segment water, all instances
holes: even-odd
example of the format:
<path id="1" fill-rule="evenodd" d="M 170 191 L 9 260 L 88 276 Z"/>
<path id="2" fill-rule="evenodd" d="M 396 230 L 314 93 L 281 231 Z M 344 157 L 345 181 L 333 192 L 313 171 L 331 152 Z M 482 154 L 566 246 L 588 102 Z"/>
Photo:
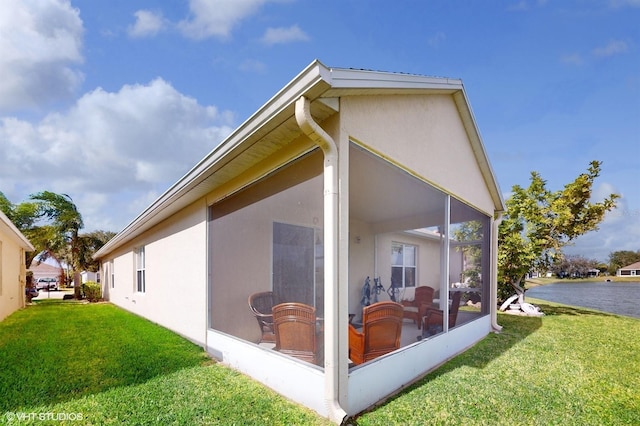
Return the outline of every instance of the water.
<path id="1" fill-rule="evenodd" d="M 640 282 L 606 282 L 571 283 L 558 283 L 532 288 L 526 291 L 525 300 L 527 296 L 548 301 L 583 307 L 616 314 L 640 318 Z"/>

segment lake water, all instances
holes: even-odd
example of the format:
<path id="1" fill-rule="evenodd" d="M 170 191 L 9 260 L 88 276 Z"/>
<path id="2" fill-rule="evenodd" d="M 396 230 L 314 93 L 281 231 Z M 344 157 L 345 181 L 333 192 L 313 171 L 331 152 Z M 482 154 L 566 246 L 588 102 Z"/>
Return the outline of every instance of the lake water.
<path id="1" fill-rule="evenodd" d="M 573 283 L 558 283 L 535 287 L 526 291 L 525 300 L 527 296 L 548 301 L 583 307 L 616 314 L 640 318 L 640 282 L 606 282 Z"/>

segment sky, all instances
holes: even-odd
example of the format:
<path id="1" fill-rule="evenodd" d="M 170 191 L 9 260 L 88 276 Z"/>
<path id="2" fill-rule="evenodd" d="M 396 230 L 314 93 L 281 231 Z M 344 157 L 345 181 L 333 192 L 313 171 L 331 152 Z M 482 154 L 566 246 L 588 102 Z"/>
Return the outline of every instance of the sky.
<path id="1" fill-rule="evenodd" d="M 316 58 L 329 67 L 363 69 L 462 79 L 490 161 L 505 199 L 514 185 L 527 186 L 532 170 L 541 174 L 550 190 L 558 190 L 586 171 L 592 160 L 603 161 L 601 174 L 595 183 L 594 202 L 612 193 L 619 194 L 618 209 L 608 214 L 598 230 L 580 237 L 564 252 L 606 262 L 611 251 L 640 250 L 640 0 L 491 0 L 481 1 L 361 0 L 109 0 L 0 0 L 0 190 L 14 204 L 28 200 L 29 195 L 46 190 L 71 196 L 83 216 L 86 232 L 97 230 L 120 231 Z"/>

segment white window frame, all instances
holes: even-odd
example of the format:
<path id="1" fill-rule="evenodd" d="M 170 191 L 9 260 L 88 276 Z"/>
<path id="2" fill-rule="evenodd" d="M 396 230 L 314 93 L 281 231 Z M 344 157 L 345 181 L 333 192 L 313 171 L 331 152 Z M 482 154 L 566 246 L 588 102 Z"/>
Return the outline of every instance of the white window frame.
<path id="1" fill-rule="evenodd" d="M 135 273 L 136 293 L 146 293 L 145 261 L 146 262 L 145 246 L 141 246 L 135 249 Z"/>
<path id="2" fill-rule="evenodd" d="M 400 242 L 401 241 L 392 241 L 391 248 L 391 273 L 393 276 L 393 268 L 402 268 L 402 288 L 413 288 L 417 287 L 418 275 L 418 245 Z M 402 246 L 402 264 L 398 264 L 394 263 L 394 259 L 393 253 L 394 247 L 398 246 Z M 410 287 L 406 287 L 406 272 L 407 268 L 414 268 L 414 285 Z M 407 265 L 405 255 L 406 257 L 406 247 L 412 247 L 414 255 L 413 265 Z"/>

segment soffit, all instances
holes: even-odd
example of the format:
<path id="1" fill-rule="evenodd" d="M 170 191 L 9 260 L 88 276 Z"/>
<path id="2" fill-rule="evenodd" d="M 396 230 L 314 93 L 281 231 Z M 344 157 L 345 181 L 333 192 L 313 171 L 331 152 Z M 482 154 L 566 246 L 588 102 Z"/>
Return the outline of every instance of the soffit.
<path id="1" fill-rule="evenodd" d="M 314 61 L 252 116 L 242 124 L 223 142 L 179 180 L 97 253 L 95 257 L 101 257 L 167 218 L 188 205 L 198 200 L 268 158 L 298 142 L 301 132 L 295 119 L 295 101 L 302 95 L 311 100 L 311 113 L 315 120 L 320 123 L 338 112 L 321 101 L 326 98 L 338 98 L 345 96 L 408 94 L 454 94 L 464 90 L 460 80 L 371 71 L 346 69 L 329 69 L 318 61 Z M 466 125 L 472 125 L 472 135 L 477 136 L 474 120 L 470 115 Z M 477 154 L 486 159 L 481 143 Z M 489 177 L 493 177 L 489 168 Z"/>

